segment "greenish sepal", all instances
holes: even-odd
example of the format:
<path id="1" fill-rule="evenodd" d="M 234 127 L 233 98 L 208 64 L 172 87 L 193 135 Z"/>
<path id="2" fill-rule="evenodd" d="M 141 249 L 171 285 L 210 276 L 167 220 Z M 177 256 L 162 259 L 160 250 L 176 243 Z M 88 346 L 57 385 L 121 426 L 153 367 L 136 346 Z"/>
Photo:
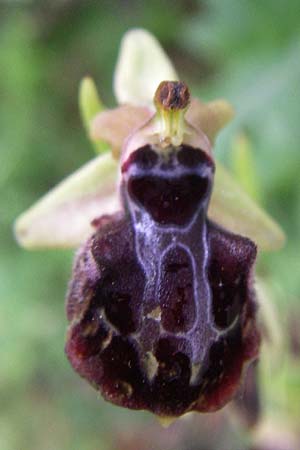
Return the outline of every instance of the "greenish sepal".
<path id="1" fill-rule="evenodd" d="M 109 144 L 102 140 L 94 141 L 90 140 L 90 130 L 91 122 L 96 115 L 102 111 L 106 109 L 102 102 L 99 96 L 95 83 L 91 77 L 86 77 L 81 80 L 79 91 L 79 108 L 82 121 L 87 133 L 88 137 L 92 144 L 97 154 L 106 152 L 110 149 Z"/>

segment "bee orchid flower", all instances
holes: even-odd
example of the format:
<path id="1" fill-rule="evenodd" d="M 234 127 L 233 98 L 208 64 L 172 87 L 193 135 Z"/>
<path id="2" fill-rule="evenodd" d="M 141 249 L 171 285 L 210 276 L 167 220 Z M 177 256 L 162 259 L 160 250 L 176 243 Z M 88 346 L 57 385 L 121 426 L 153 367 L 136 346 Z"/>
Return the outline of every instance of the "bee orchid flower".
<path id="1" fill-rule="evenodd" d="M 258 356 L 260 339 L 256 316 L 256 304 L 253 283 L 256 250 L 278 248 L 283 242 L 283 233 L 275 222 L 255 204 L 214 158 L 212 149 L 216 135 L 233 116 L 233 109 L 225 100 L 217 100 L 206 104 L 190 96 L 189 88 L 178 77 L 171 63 L 154 37 L 144 30 L 130 30 L 123 39 L 114 79 L 114 88 L 119 107 L 106 111 L 97 99 L 91 80 L 84 80 L 81 92 L 81 105 L 90 138 L 102 153 L 63 182 L 18 219 L 15 226 L 17 240 L 27 248 L 79 246 L 67 297 L 67 314 L 70 324 L 67 337 L 66 353 L 74 369 L 100 391 L 105 399 L 118 405 L 134 409 L 146 409 L 162 417 L 177 417 L 189 411 L 211 412 L 221 408 L 232 399 L 240 385 L 246 367 Z"/>

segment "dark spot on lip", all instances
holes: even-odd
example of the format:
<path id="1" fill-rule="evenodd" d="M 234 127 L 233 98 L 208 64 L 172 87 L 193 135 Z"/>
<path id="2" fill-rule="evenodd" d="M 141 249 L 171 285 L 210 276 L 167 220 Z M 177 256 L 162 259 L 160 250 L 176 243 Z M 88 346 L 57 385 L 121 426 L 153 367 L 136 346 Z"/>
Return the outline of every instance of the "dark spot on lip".
<path id="1" fill-rule="evenodd" d="M 229 239 L 216 230 L 210 235 L 215 237 L 211 241 L 211 249 L 208 268 L 208 273 L 209 283 L 212 294 L 212 310 L 216 326 L 225 329 L 231 325 L 241 314 L 247 300 L 247 296 L 249 281 L 249 271 L 251 267 L 249 261 L 254 260 L 256 251 L 255 246 L 251 241 L 245 239 L 243 243 L 243 252 L 238 252 L 238 242 L 243 238 L 233 236 Z M 221 266 L 222 270 L 218 270 Z"/>
<path id="2" fill-rule="evenodd" d="M 177 158 L 179 163 L 186 167 L 190 168 L 194 168 L 201 165 L 202 164 L 206 165 L 210 162 L 207 154 L 200 150 L 189 146 L 181 146 L 177 154 Z"/>
<path id="3" fill-rule="evenodd" d="M 132 198 L 148 211 L 157 223 L 164 224 L 184 225 L 189 222 L 201 205 L 201 203 L 208 191 L 209 180 L 196 174 L 183 175 L 179 177 L 171 176 L 163 177 L 150 174 L 143 176 L 131 176 L 128 182 L 128 191 Z"/>
<path id="4" fill-rule="evenodd" d="M 154 167 L 158 160 L 158 154 L 152 149 L 150 145 L 146 145 L 136 150 L 130 154 L 129 158 L 123 164 L 121 169 L 122 173 L 126 172 L 133 163 L 138 167 L 145 170 L 150 169 Z"/>
<path id="5" fill-rule="evenodd" d="M 195 319 L 195 300 L 193 284 L 193 271 L 191 259 L 186 251 L 179 247 L 173 247 L 165 256 L 161 264 L 161 286 L 159 292 L 159 299 L 162 311 L 162 323 L 165 329 L 173 333 L 186 332 L 193 326 Z"/>

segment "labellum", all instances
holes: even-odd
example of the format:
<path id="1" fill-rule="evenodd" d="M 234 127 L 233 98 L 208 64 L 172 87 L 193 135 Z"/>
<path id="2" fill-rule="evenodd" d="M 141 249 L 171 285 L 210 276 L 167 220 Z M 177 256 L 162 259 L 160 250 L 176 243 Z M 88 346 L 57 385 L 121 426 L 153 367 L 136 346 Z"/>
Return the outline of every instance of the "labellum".
<path id="1" fill-rule="evenodd" d="M 250 237 L 254 237 L 261 249 L 281 246 L 283 236 L 279 227 L 242 192 L 212 157 L 212 144 L 216 133 L 231 118 L 231 106 L 221 100 L 205 105 L 195 99 L 190 100 L 190 93 L 185 83 L 176 80 L 176 73 L 153 37 L 141 30 L 136 30 L 124 40 L 115 80 L 115 89 L 120 103 L 127 103 L 115 109 L 103 111 L 94 117 L 89 129 L 91 137 L 97 144 L 103 140 L 113 151 L 100 156 L 69 178 L 19 219 L 16 224 L 17 239 L 25 246 L 70 246 L 83 242 L 77 254 L 67 297 L 67 315 L 70 323 L 66 346 L 66 353 L 74 369 L 100 391 L 105 399 L 118 405 L 134 409 L 146 409 L 162 417 L 177 417 L 189 411 L 211 412 L 221 408 L 232 399 L 240 385 L 246 366 L 258 356 L 260 337 L 256 322 L 256 306 L 253 285 L 253 270 L 257 249 Z M 147 73 L 158 60 L 163 72 L 158 74 L 154 98 L 155 112 L 149 101 L 149 91 L 153 95 L 153 78 L 149 83 L 148 95 L 142 82 L 128 82 L 128 68 L 123 66 L 131 61 L 140 61 L 139 73 Z M 140 53 L 139 58 L 127 56 L 128 47 Z M 141 64 L 141 58 L 149 53 L 152 59 Z"/>
<path id="2" fill-rule="evenodd" d="M 212 189 L 215 166 L 208 139 L 184 120 L 184 114 L 189 102 L 189 91 L 183 82 L 161 82 L 154 97 L 158 112 L 144 127 L 134 133 L 122 149 L 120 194 L 122 210 L 116 214 L 99 218 L 94 222 L 97 228 L 94 234 L 82 248 L 77 257 L 67 302 L 68 319 L 71 323 L 68 335 L 66 350 L 70 362 L 77 371 L 100 390 L 105 398 L 119 405 L 136 409 L 145 409 L 162 416 L 178 416 L 190 410 L 206 412 L 219 409 L 231 399 L 239 385 L 245 364 L 258 356 L 259 336 L 255 321 L 255 305 L 252 281 L 256 247 L 251 240 L 228 232 L 206 218 Z"/>

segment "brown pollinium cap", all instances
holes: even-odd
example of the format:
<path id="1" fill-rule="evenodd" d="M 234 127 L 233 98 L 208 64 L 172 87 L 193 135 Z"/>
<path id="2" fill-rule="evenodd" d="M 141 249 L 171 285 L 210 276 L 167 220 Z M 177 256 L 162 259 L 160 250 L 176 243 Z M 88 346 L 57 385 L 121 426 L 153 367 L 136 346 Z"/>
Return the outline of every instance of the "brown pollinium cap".
<path id="1" fill-rule="evenodd" d="M 162 81 L 159 85 L 156 91 L 154 99 L 154 102 L 157 108 L 171 111 L 175 111 L 184 109 L 188 106 L 190 99 L 190 94 L 189 90 L 187 86 L 184 82 L 180 81 Z"/>

